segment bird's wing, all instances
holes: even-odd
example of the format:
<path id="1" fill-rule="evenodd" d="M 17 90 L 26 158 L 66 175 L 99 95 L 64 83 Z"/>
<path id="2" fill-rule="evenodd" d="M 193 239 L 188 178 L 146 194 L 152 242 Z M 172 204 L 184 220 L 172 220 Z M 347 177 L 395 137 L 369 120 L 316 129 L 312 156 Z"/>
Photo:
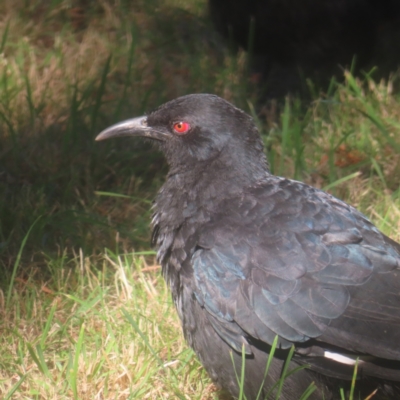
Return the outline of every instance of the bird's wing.
<path id="1" fill-rule="evenodd" d="M 400 246 L 382 234 L 358 211 L 328 194 L 298 182 L 272 177 L 270 181 L 250 190 L 236 203 L 227 203 L 218 218 L 201 233 L 197 249 L 192 258 L 195 281 L 195 296 L 209 313 L 211 322 L 221 337 L 237 349 L 250 337 L 271 344 L 275 336 L 279 334 L 281 348 L 289 347 L 293 342 L 301 343 L 313 338 L 351 351 L 371 354 L 377 357 L 400 359 Z"/>

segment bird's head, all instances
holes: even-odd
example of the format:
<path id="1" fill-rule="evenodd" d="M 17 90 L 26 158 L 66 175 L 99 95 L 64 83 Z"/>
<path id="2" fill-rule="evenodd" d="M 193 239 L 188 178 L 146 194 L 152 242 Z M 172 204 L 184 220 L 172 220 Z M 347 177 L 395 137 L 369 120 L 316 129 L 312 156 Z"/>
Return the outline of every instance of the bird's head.
<path id="1" fill-rule="evenodd" d="M 148 115 L 127 120 L 107 128 L 97 136 L 95 140 L 102 140 L 119 136 L 138 136 L 156 140 L 160 145 L 172 170 L 184 170 L 199 164 L 203 166 L 212 162 L 231 168 L 233 165 L 240 168 L 249 168 L 254 175 L 259 169 L 265 174 L 267 164 L 260 135 L 251 117 L 228 102 L 214 95 L 206 94 L 192 94 L 177 98 L 164 104 Z"/>

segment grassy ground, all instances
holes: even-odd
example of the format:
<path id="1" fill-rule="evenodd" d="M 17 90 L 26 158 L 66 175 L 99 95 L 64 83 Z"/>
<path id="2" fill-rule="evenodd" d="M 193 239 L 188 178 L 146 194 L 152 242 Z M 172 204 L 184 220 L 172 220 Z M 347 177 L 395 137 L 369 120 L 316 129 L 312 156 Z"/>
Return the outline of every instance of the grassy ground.
<path id="1" fill-rule="evenodd" d="M 207 399 L 218 398 L 218 394 L 193 354 L 184 343 L 177 318 L 149 246 L 150 203 L 165 175 L 166 167 L 161 155 L 144 143 L 124 139 L 97 144 L 92 141 L 101 129 L 121 119 L 138 115 L 176 96 L 193 92 L 213 92 L 254 114 L 265 139 L 273 171 L 326 189 L 361 209 L 386 233 L 400 241 L 400 98 L 392 91 L 393 81 L 375 82 L 367 75 L 362 83 L 347 73 L 343 83 L 325 90 L 322 97 L 309 105 L 293 99 L 284 106 L 256 106 L 257 91 L 246 75 L 245 55 L 230 56 L 207 24 L 203 0 L 129 1 L 3 0 L 0 5 L 0 272 L 0 399 L 153 399 L 168 398 Z"/>

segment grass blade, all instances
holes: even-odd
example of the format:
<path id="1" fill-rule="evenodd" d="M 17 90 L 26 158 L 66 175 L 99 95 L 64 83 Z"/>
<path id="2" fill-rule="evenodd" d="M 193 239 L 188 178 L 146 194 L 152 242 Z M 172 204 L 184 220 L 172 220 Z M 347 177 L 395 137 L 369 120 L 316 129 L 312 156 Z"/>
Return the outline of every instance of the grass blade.
<path id="1" fill-rule="evenodd" d="M 45 347 L 45 342 L 46 340 L 52 324 L 55 313 L 57 309 L 57 304 L 53 304 L 48 317 L 46 321 L 46 323 L 41 335 L 40 344 L 41 349 L 44 349 Z"/>
<path id="2" fill-rule="evenodd" d="M 138 325 L 133 319 L 131 315 L 127 310 L 123 308 L 122 311 L 125 317 L 129 322 L 142 339 L 146 345 L 149 350 L 162 368 L 164 368 L 164 364 L 162 360 L 157 354 L 150 344 L 146 336 L 141 330 Z"/>
<path id="3" fill-rule="evenodd" d="M 285 362 L 282 370 L 281 377 L 278 382 L 278 388 L 277 393 L 275 398 L 278 399 L 280 398 L 282 392 L 284 381 L 286 377 L 288 368 L 289 368 L 290 362 L 293 356 L 294 352 L 294 347 L 293 345 L 290 349 L 289 353 Z"/>
<path id="4" fill-rule="evenodd" d="M 85 324 L 83 321 L 79 332 L 78 341 L 76 342 L 75 353 L 72 367 L 70 371 L 69 378 L 70 385 L 72 389 L 74 397 L 75 400 L 79 400 L 78 393 L 78 387 L 77 385 L 78 381 L 79 361 L 81 354 L 83 346 L 83 342 L 85 330 Z"/>
<path id="5" fill-rule="evenodd" d="M 268 374 L 270 366 L 273 360 L 276 348 L 277 348 L 279 337 L 280 336 L 276 335 L 273 342 L 271 346 L 270 352 L 268 358 L 266 367 L 264 373 L 264 377 L 263 382 L 261 386 L 257 395 L 257 400 L 261 397 L 264 384 L 266 378 Z"/>
<path id="6" fill-rule="evenodd" d="M 341 178 L 323 187 L 322 190 L 327 191 L 347 181 L 355 178 L 359 176 L 360 176 L 361 172 L 359 171 L 356 172 Z"/>
<path id="7" fill-rule="evenodd" d="M 100 82 L 100 84 L 96 93 L 96 100 L 91 115 L 91 132 L 94 133 L 96 128 L 97 117 L 98 115 L 101 104 L 101 100 L 105 91 L 108 73 L 109 73 L 111 60 L 112 56 L 110 55 L 109 55 L 104 66 Z"/>
<path id="8" fill-rule="evenodd" d="M 18 268 L 24 248 L 31 232 L 36 223 L 38 222 L 41 217 L 40 215 L 33 223 L 30 227 L 28 231 L 23 239 L 19 250 L 17 256 L 16 260 L 14 264 L 12 273 L 10 281 L 8 288 L 6 300 L 6 305 L 5 309 L 7 310 L 9 309 L 9 305 L 12 293 L 12 291 Z"/>
<path id="9" fill-rule="evenodd" d="M 141 198 L 135 196 L 131 196 L 118 193 L 109 192 L 99 191 L 95 191 L 95 194 L 99 196 L 105 196 L 112 197 L 123 198 L 142 202 L 146 204 L 152 205 L 153 202 L 149 200 Z"/>
<path id="10" fill-rule="evenodd" d="M 13 396 L 25 380 L 28 374 L 25 374 L 18 380 L 6 395 L 5 394 L 4 400 L 9 400 L 13 398 Z"/>
<path id="11" fill-rule="evenodd" d="M 10 20 L 8 20 L 5 28 L 3 33 L 0 45 L 0 53 L 1 55 L 4 51 L 5 46 L 8 36 L 9 28 L 10 24 Z"/>

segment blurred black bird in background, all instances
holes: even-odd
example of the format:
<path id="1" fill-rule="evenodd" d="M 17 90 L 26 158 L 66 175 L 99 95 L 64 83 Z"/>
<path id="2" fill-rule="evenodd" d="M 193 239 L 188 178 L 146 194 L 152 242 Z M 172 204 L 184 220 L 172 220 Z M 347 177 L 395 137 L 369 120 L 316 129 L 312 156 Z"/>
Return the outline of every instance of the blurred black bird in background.
<path id="1" fill-rule="evenodd" d="M 301 77 L 312 78 L 314 83 L 327 83 L 333 74 L 340 78 L 343 74 L 342 68 L 349 68 L 356 55 L 356 68 L 367 69 L 377 65 L 384 75 L 397 69 L 400 62 L 400 0 L 239 0 L 235 1 L 225 0 L 209 0 L 209 12 L 216 28 L 231 44 L 244 48 L 251 52 L 253 60 L 253 70 L 261 75 L 269 85 L 267 95 L 285 94 L 285 90 L 295 90 L 299 88 Z"/>
<path id="2" fill-rule="evenodd" d="M 357 357 L 359 370 L 355 398 L 364 398 L 378 389 L 373 399 L 400 399 L 400 245 L 383 234 L 363 215 L 354 208 L 326 193 L 302 183 L 272 175 L 269 170 L 260 135 L 251 117 L 218 96 L 206 94 L 194 94 L 181 97 L 164 104 L 147 116 L 127 120 L 104 130 L 95 140 L 101 140 L 118 136 L 139 136 L 156 140 L 166 156 L 170 169 L 168 176 L 155 201 L 153 223 L 153 244 L 158 248 L 158 258 L 181 320 L 185 337 L 214 381 L 236 397 L 240 394 L 235 368 L 240 377 L 243 347 L 246 359 L 245 368 L 244 392 L 248 399 L 256 399 L 260 386 L 264 397 L 278 380 L 290 347 L 296 346 L 290 369 L 300 365 L 310 366 L 286 377 L 281 398 L 286 400 L 299 399 L 304 390 L 314 381 L 316 386 L 312 399 L 340 399 L 339 388 L 348 389 Z M 264 373 L 271 345 L 278 334 L 279 346 L 268 375 L 264 381 Z"/>

